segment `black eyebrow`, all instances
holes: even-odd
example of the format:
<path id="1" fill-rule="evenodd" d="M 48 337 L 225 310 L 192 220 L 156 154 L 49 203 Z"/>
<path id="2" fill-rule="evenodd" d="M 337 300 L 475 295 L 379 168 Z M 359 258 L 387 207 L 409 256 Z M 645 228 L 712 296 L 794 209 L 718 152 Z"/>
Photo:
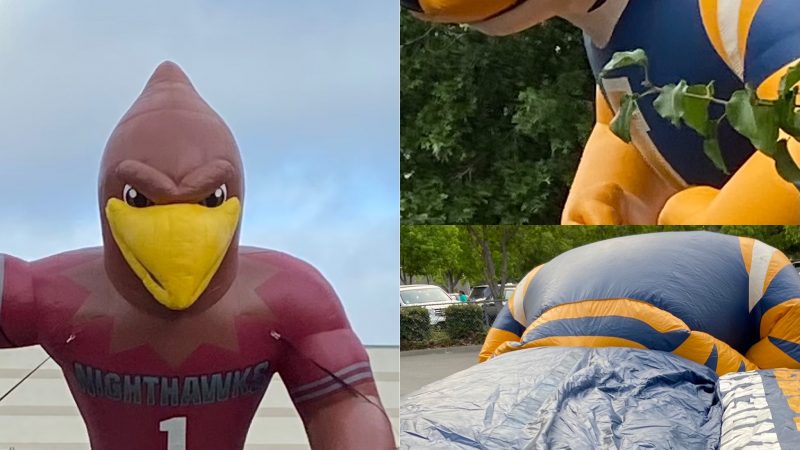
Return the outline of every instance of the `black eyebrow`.
<path id="1" fill-rule="evenodd" d="M 592 7 L 591 6 L 587 12 L 591 13 L 592 12 L 604 5 L 607 1 L 608 0 L 596 0 L 596 1 Z"/>

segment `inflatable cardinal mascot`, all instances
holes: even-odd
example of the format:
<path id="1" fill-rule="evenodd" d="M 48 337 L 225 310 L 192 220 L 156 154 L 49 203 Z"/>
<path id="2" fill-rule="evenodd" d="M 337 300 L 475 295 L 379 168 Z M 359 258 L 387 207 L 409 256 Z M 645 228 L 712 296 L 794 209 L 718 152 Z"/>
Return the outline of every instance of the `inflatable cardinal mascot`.
<path id="1" fill-rule="evenodd" d="M 800 57 L 800 25 L 796 0 L 677 0 L 655 1 L 615 0 L 400 0 L 403 5 L 425 20 L 468 23 L 490 35 L 507 35 L 531 27 L 557 15 L 580 27 L 586 35 L 586 47 L 592 69 L 596 76 L 616 52 L 644 48 L 650 59 L 650 78 L 657 86 L 687 80 L 690 84 L 714 82 L 717 97 L 726 98 L 747 84 L 758 89 L 759 97 L 776 99 L 780 78 Z M 642 69 L 621 70 L 598 82 L 596 125 L 588 141 L 561 220 L 568 224 L 717 224 L 732 223 L 755 224 L 800 224 L 800 190 L 778 176 L 774 161 L 760 152 L 724 122 L 719 135 L 723 156 L 730 173 L 722 173 L 703 152 L 703 139 L 688 127 L 676 128 L 656 113 L 651 97 L 639 102 L 641 114 L 632 125 L 632 143 L 628 145 L 611 133 L 609 124 L 624 94 L 642 90 Z M 800 142 L 789 139 L 790 153 L 800 162 Z"/>
<path id="2" fill-rule="evenodd" d="M 99 203 L 104 246 L 61 254 L 30 263 L 5 255 L 0 261 L 0 347 L 19 347 L 40 344 L 61 367 L 87 427 L 93 450 L 204 450 L 242 449 L 250 423 L 273 375 L 279 372 L 303 420 L 313 448 L 374 449 L 394 446 L 390 427 L 379 402 L 367 354 L 351 328 L 333 289 L 314 267 L 278 251 L 239 247 L 238 240 L 244 193 L 242 165 L 236 143 L 225 123 L 200 97 L 182 71 L 174 63 L 160 64 L 141 94 L 113 131 L 103 155 L 99 179 Z"/>

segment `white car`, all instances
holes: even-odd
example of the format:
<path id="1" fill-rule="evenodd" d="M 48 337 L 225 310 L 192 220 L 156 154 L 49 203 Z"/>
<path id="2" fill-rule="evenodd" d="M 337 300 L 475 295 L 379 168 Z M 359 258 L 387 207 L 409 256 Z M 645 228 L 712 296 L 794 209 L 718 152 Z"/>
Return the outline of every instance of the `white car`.
<path id="1" fill-rule="evenodd" d="M 401 307 L 423 307 L 428 310 L 430 317 L 430 323 L 434 325 L 445 320 L 444 312 L 446 308 L 453 304 L 458 304 L 459 302 L 448 295 L 442 288 L 432 285 L 407 285 L 400 287 L 400 303 Z"/>

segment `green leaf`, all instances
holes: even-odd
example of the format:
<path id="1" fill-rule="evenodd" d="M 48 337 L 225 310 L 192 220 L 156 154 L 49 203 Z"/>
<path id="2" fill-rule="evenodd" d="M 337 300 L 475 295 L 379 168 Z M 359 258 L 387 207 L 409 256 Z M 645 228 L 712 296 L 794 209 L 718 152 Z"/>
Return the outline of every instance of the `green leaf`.
<path id="1" fill-rule="evenodd" d="M 682 121 L 702 136 L 707 137 L 709 133 L 709 107 L 714 90 L 713 82 L 706 85 L 695 85 L 689 86 L 683 79 L 678 85 L 671 84 L 663 87 L 659 95 L 653 103 L 654 108 L 664 118 L 671 121 L 674 126 L 679 126 Z"/>
<path id="2" fill-rule="evenodd" d="M 633 115 L 638 109 L 638 107 L 635 96 L 631 94 L 626 94 L 622 99 L 620 108 L 616 115 L 610 124 L 610 130 L 618 137 L 626 143 L 630 143 L 632 139 L 631 136 L 631 124 Z"/>
<path id="3" fill-rule="evenodd" d="M 717 168 L 723 172 L 724 174 L 728 175 L 729 173 L 722 155 L 720 144 L 718 138 L 715 137 L 706 139 L 703 146 L 704 152 L 711 160 Z"/>
<path id="4" fill-rule="evenodd" d="M 679 126 L 684 114 L 684 99 L 688 86 L 685 80 L 681 80 L 678 85 L 672 84 L 663 87 L 660 93 L 653 103 L 655 110 L 664 118 L 672 122 L 673 126 Z"/>
<path id="5" fill-rule="evenodd" d="M 707 85 L 693 85 L 688 87 L 686 92 L 692 96 L 685 95 L 683 99 L 683 119 L 686 124 L 701 135 L 707 137 L 712 133 L 711 129 L 713 126 L 709 120 L 709 106 L 714 93 L 714 83 L 713 81 Z M 698 96 L 706 97 L 708 98 L 698 98 L 693 96 Z"/>
<path id="6" fill-rule="evenodd" d="M 704 152 L 717 168 L 727 175 L 729 173 L 723 157 L 718 136 L 718 132 L 719 122 L 707 123 L 708 136 L 704 141 Z"/>
<path id="7" fill-rule="evenodd" d="M 786 74 L 781 78 L 780 85 L 780 93 L 785 94 L 791 92 L 795 86 L 800 82 L 800 64 L 792 66 L 788 69 Z"/>
<path id="8" fill-rule="evenodd" d="M 790 182 L 796 184 L 800 183 L 800 168 L 791 156 L 788 150 L 788 143 L 786 139 L 782 139 L 777 143 L 775 152 L 773 156 L 778 173 L 781 177 Z"/>
<path id="9" fill-rule="evenodd" d="M 795 87 L 788 92 L 781 94 L 774 104 L 774 105 L 780 128 L 796 139 L 800 139 L 800 115 L 796 111 L 795 102 L 797 94 L 797 88 Z"/>
<path id="10" fill-rule="evenodd" d="M 779 134 L 778 118 L 777 111 L 769 106 L 758 105 L 758 101 L 752 89 L 735 91 L 726 107 L 726 114 L 729 122 L 737 132 L 748 138 L 754 146 L 766 154 L 771 155 L 775 153 Z"/>
<path id="11" fill-rule="evenodd" d="M 599 75 L 601 78 L 606 76 L 609 72 L 626 67 L 635 66 L 647 67 L 648 63 L 648 57 L 643 49 L 637 49 L 632 51 L 616 52 L 602 70 Z"/>

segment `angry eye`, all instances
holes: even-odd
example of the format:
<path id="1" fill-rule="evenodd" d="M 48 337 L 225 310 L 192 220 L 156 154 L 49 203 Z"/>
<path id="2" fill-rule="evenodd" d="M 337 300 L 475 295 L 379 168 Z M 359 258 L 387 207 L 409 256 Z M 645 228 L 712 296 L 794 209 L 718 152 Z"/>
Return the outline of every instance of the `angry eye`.
<path id="1" fill-rule="evenodd" d="M 225 184 L 223 184 L 215 190 L 212 194 L 204 199 L 200 204 L 210 208 L 218 207 L 226 201 L 227 197 L 227 188 Z"/>
<path id="2" fill-rule="evenodd" d="M 128 184 L 125 184 L 123 191 L 123 198 L 125 202 L 129 205 L 134 207 L 141 208 L 152 206 L 154 203 L 140 192 L 138 192 L 135 188 Z"/>

